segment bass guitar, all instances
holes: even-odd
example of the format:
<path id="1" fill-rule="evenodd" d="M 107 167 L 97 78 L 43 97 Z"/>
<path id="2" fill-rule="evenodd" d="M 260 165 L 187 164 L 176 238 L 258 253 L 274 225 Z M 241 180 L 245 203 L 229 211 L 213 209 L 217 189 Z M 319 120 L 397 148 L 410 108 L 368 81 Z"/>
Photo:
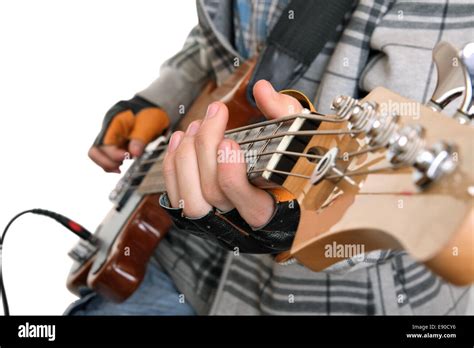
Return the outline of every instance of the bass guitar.
<path id="1" fill-rule="evenodd" d="M 239 143 L 243 149 L 256 153 L 247 164 L 249 181 L 262 188 L 284 188 L 296 198 L 302 211 L 292 249 L 277 256 L 277 261 L 284 263 L 294 260 L 317 272 L 348 257 L 348 250 L 355 255 L 379 249 L 402 249 L 446 280 L 455 284 L 471 284 L 474 280 L 474 130 L 469 121 L 469 109 L 463 109 L 463 122 L 443 114 L 442 107 L 435 109 L 403 97 L 385 88 L 376 88 L 361 100 L 339 95 L 333 102 L 334 114 L 325 115 L 309 110 L 277 119 L 255 123 L 260 114 L 246 102 L 245 91 L 253 66 L 253 61 L 243 64 L 219 89 L 209 84 L 179 125 L 183 128 L 193 120 L 205 114 L 205 109 L 211 101 L 220 100 L 229 105 L 231 121 L 226 135 Z M 68 288 L 77 295 L 82 287 L 90 288 L 113 301 L 123 301 L 134 292 L 143 278 L 147 262 L 155 248 L 170 226 L 168 217 L 158 204 L 158 197 L 165 190 L 161 169 L 165 138 L 133 163 L 113 193 L 114 207 L 95 233 L 97 243 L 80 242 L 70 253 L 75 261 L 68 279 Z M 469 70 L 464 69 L 464 95 L 473 96 Z M 448 85 L 438 82 L 438 91 Z M 459 95 L 460 88 L 451 88 Z M 337 251 L 328 254 L 330 247 Z M 338 254 L 339 246 L 345 251 Z M 449 54 L 444 59 L 451 62 Z"/>

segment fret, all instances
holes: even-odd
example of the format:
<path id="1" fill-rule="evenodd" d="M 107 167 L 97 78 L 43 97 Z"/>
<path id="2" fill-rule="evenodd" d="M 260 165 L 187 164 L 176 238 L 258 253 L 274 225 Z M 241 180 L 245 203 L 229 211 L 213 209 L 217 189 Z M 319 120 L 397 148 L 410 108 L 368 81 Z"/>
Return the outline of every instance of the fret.
<path id="1" fill-rule="evenodd" d="M 250 140 L 258 137 L 265 131 L 265 127 L 257 127 L 251 129 L 245 130 L 240 132 L 232 133 L 225 137 L 231 139 L 238 143 L 246 140 Z M 256 161 L 255 156 L 252 156 L 254 150 L 253 149 L 255 143 L 250 142 L 241 146 L 241 150 L 244 151 L 245 158 L 246 162 L 250 160 L 251 161 Z"/>
<path id="2" fill-rule="evenodd" d="M 280 176 L 277 169 L 283 156 L 280 152 L 288 150 L 295 137 L 293 136 L 286 136 L 252 142 L 251 140 L 279 134 L 289 131 L 296 131 L 300 130 L 305 120 L 302 118 L 296 118 L 259 127 L 247 129 L 238 132 L 230 133 L 227 137 L 237 142 L 247 142 L 241 145 L 241 149 L 245 152 L 246 156 L 247 170 L 250 180 L 262 176 L 269 181 L 271 176 Z M 293 163 L 296 161 L 290 157 L 286 162 Z M 261 155 L 265 153 L 274 153 L 271 155 Z"/>
<path id="3" fill-rule="evenodd" d="M 260 142 L 260 146 L 257 152 L 257 155 L 255 160 L 252 164 L 248 166 L 247 171 L 247 172 L 251 172 L 259 161 L 260 157 L 260 154 L 264 152 L 269 146 L 269 145 L 274 143 L 273 139 L 270 139 L 262 143 L 263 142 Z M 278 132 L 282 127 L 283 123 L 280 123 L 276 124 L 272 132 L 271 131 L 271 135 L 275 135 L 279 133 Z M 262 132 L 265 133 L 265 132 L 266 131 Z M 262 161 L 265 162 L 265 161 L 266 160 Z"/>
<path id="4" fill-rule="evenodd" d="M 290 156 L 283 155 L 281 152 L 294 150 L 295 144 L 300 142 L 296 140 L 294 135 L 290 135 L 252 142 L 251 140 L 269 136 L 281 134 L 289 131 L 293 132 L 308 128 L 315 129 L 311 126 L 311 122 L 302 117 L 278 122 L 227 134 L 225 137 L 238 142 L 246 141 L 246 144 L 241 145 L 241 150 L 245 151 L 245 158 L 249 180 L 254 181 L 261 177 L 267 182 L 272 181 L 280 183 L 286 178 L 280 172 L 291 170 L 291 166 L 295 163 L 295 159 Z M 144 162 L 136 172 L 136 174 L 146 174 L 134 183 L 139 184 L 139 192 L 145 194 L 161 192 L 165 190 L 165 185 L 162 176 L 162 161 L 165 155 L 164 151 L 156 155 L 158 156 L 154 161 L 147 157 Z M 301 151 L 301 145 L 300 143 L 297 151 Z M 265 153 L 271 155 L 261 155 Z M 285 161 L 281 160 L 285 157 Z"/>
<path id="5" fill-rule="evenodd" d="M 166 190 L 164 180 L 162 174 L 162 163 L 164 159 L 166 152 L 162 150 L 157 156 L 152 166 L 148 171 L 146 175 L 143 179 L 139 185 L 138 190 L 140 193 L 145 194 L 164 192 Z"/>
<path id="6" fill-rule="evenodd" d="M 244 131 L 233 133 L 225 137 L 231 139 L 237 142 L 241 142 L 241 141 L 245 140 L 250 132 L 251 131 L 247 130 Z"/>
<path id="7" fill-rule="evenodd" d="M 258 156 L 254 156 L 254 152 L 258 150 L 253 150 L 255 143 L 249 143 L 247 148 L 246 157 L 247 168 L 247 172 L 250 172 L 251 168 L 255 166 L 258 160 Z M 252 135 L 252 138 L 257 138 L 263 134 L 265 130 L 265 126 L 254 130 Z"/>
<path id="8" fill-rule="evenodd" d="M 287 178 L 279 172 L 286 171 L 290 171 L 296 160 L 290 156 L 285 156 L 282 152 L 298 148 L 298 151 L 302 150 L 298 140 L 295 139 L 295 136 L 288 135 L 280 138 L 273 138 L 265 147 L 265 153 L 274 153 L 267 156 L 261 156 L 262 152 L 261 152 L 256 166 L 252 169 L 253 173 L 249 177 L 251 181 L 261 176 L 266 182 L 271 181 L 281 183 Z M 311 127 L 309 122 L 305 122 L 305 118 L 297 118 L 294 120 L 281 123 L 277 134 L 288 132 L 298 131 L 307 127 Z M 285 161 L 281 161 L 284 157 Z"/>

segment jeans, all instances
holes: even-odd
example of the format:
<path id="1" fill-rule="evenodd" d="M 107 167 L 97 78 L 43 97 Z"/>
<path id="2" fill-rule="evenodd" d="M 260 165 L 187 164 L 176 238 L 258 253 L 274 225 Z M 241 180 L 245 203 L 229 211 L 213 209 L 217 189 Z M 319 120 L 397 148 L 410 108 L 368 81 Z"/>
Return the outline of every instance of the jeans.
<path id="1" fill-rule="evenodd" d="M 183 303 L 184 298 L 175 287 L 171 278 L 164 271 L 157 261 L 152 258 L 147 268 L 144 279 L 137 290 L 125 301 L 121 303 L 112 302 L 91 291 L 85 294 L 78 300 L 71 304 L 64 314 L 77 316 L 92 315 L 195 315 L 195 312 L 191 306 L 185 302 Z"/>

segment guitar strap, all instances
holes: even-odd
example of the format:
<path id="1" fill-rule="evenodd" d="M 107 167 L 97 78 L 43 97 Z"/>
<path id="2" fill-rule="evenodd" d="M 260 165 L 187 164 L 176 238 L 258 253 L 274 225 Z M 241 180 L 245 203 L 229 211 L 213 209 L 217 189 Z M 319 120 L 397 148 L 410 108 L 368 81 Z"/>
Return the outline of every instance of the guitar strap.
<path id="1" fill-rule="evenodd" d="M 354 0 L 338 0 L 334 1 L 320 0 L 291 0 L 289 4 L 285 9 L 272 30 L 267 40 L 266 48 L 260 56 L 253 74 L 250 80 L 247 90 L 247 99 L 255 106 L 252 90 L 255 83 L 261 79 L 265 79 L 272 83 L 276 90 L 288 89 L 300 79 L 329 40 L 335 38 L 337 26 L 342 24 L 345 14 L 352 10 Z"/>

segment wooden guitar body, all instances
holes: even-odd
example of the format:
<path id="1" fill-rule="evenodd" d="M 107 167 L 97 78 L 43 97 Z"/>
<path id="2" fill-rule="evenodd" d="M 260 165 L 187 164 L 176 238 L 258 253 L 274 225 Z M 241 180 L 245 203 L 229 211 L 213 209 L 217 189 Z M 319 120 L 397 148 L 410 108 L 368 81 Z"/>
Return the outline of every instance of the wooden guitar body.
<path id="1" fill-rule="evenodd" d="M 114 301 L 123 301 L 135 291 L 143 278 L 148 261 L 159 242 L 163 238 L 170 226 L 170 221 L 168 216 L 161 208 L 158 203 L 158 195 L 141 196 L 135 194 L 119 212 L 113 208 L 94 234 L 100 241 L 100 245 L 94 255 L 83 264 L 75 263 L 68 278 L 67 286 L 73 292 L 77 294 L 81 287 L 87 287 Z"/>
<path id="2" fill-rule="evenodd" d="M 81 289 L 90 288 L 105 297 L 117 302 L 124 301 L 135 291 L 143 279 L 148 262 L 157 245 L 167 232 L 170 226 L 170 218 L 158 204 L 159 192 L 149 194 L 133 189 L 127 199 L 118 206 L 114 206 L 95 232 L 98 243 L 93 249 L 82 241 L 69 253 L 75 260 L 67 280 L 67 288 L 79 296 Z M 178 125 L 177 129 L 185 129 L 189 123 L 204 116 L 208 105 L 214 101 L 222 101 L 228 106 L 230 115 L 238 115 L 230 118 L 228 127 L 236 127 L 244 125 L 256 120 L 260 116 L 260 112 L 248 103 L 246 97 L 246 90 L 255 62 L 255 58 L 242 64 L 218 89 L 212 81 L 208 84 Z"/>

